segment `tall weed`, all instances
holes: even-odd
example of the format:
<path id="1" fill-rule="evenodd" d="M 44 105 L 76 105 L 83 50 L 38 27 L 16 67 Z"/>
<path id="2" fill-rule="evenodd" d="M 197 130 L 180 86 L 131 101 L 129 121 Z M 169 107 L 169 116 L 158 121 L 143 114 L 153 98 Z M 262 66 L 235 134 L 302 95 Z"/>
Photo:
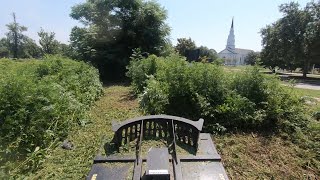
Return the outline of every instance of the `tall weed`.
<path id="1" fill-rule="evenodd" d="M 2 148 L 6 150 L 6 154 L 12 152 L 17 155 L 18 152 L 24 154 L 32 152 L 37 147 L 42 149 L 47 147 L 52 141 L 66 137 L 71 127 L 77 124 L 82 124 L 87 120 L 86 112 L 90 106 L 102 93 L 102 86 L 99 80 L 98 71 L 91 66 L 82 62 L 75 61 L 58 56 L 49 56 L 42 60 L 31 60 L 15 61 L 7 59 L 0 59 L 0 140 Z"/>

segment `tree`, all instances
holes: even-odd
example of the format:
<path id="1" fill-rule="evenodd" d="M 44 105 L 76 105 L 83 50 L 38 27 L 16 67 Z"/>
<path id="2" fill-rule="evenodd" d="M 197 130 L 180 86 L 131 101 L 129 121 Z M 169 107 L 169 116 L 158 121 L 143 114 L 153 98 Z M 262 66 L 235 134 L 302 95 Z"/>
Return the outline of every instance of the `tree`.
<path id="1" fill-rule="evenodd" d="M 25 26 L 18 25 L 20 24 L 16 22 L 16 17 L 15 13 L 12 14 L 13 18 L 13 22 L 6 25 L 9 31 L 6 35 L 7 37 L 7 39 L 10 49 L 13 53 L 13 58 L 18 58 L 18 52 L 22 42 L 24 35 L 21 33 L 28 30 L 27 29 Z"/>
<path id="2" fill-rule="evenodd" d="M 200 51 L 200 58 L 205 57 L 211 60 L 212 61 L 216 60 L 218 57 L 217 52 L 213 49 L 209 49 L 209 48 L 205 46 L 201 46 L 199 47 Z"/>
<path id="3" fill-rule="evenodd" d="M 39 39 L 39 43 L 41 46 L 42 52 L 45 54 L 56 54 L 58 51 L 59 46 L 59 42 L 56 40 L 55 39 L 55 33 L 53 32 L 46 32 L 41 28 L 40 32 L 38 32 Z"/>
<path id="4" fill-rule="evenodd" d="M 84 27 L 74 27 L 70 35 L 71 45 L 77 52 L 80 58 L 90 62 L 97 67 L 103 80 L 112 79 L 121 79 L 125 77 L 125 72 L 133 49 L 140 48 L 142 52 L 146 52 L 158 55 L 161 53 L 168 43 L 167 36 L 169 35 L 170 29 L 165 22 L 167 16 L 166 12 L 159 4 L 154 1 L 130 0 L 105 0 L 95 1 L 87 0 L 86 2 L 72 7 L 71 17 L 83 23 Z"/>
<path id="5" fill-rule="evenodd" d="M 73 58 L 71 59 L 76 59 L 77 57 L 76 53 L 72 47 L 71 45 L 62 43 L 59 43 L 58 46 L 58 54 L 60 54 L 66 57 Z"/>
<path id="6" fill-rule="evenodd" d="M 21 46 L 19 53 L 18 53 L 20 58 L 40 58 L 42 56 L 41 49 L 35 42 L 34 40 L 26 36 L 25 35 L 22 41 Z"/>
<path id="7" fill-rule="evenodd" d="M 259 53 L 255 52 L 250 52 L 246 57 L 244 61 L 245 61 L 245 64 L 251 65 L 255 65 L 258 61 L 259 59 Z"/>
<path id="8" fill-rule="evenodd" d="M 187 54 L 186 54 L 188 50 L 194 50 L 196 49 L 196 45 L 194 41 L 189 37 L 188 39 L 186 38 L 178 38 L 177 40 L 177 44 L 175 48 L 178 53 L 183 56 L 187 56 Z"/>
<path id="9" fill-rule="evenodd" d="M 1 38 L 0 41 L 0 58 L 9 57 L 9 53 L 10 53 L 7 40 L 6 38 Z"/>
<path id="10" fill-rule="evenodd" d="M 274 71 L 276 66 L 284 67 L 284 62 L 282 57 L 279 56 L 283 53 L 280 53 L 281 48 L 281 44 L 279 42 L 280 36 L 279 38 L 279 33 L 278 28 L 279 24 L 280 23 L 276 22 L 271 25 L 267 25 L 267 27 L 261 30 L 262 42 L 263 48 L 261 52 L 261 60 L 263 65 L 273 71 Z"/>
<path id="11" fill-rule="evenodd" d="M 307 25 L 305 34 L 304 35 L 304 41 L 305 47 L 304 45 L 305 53 L 309 54 L 310 62 L 315 64 L 319 64 L 320 62 L 320 50 L 319 52 L 320 46 L 320 1 L 317 2 L 319 3 L 312 2 L 308 3 L 305 9 L 306 13 L 308 13 L 310 17 L 310 21 Z"/>
<path id="12" fill-rule="evenodd" d="M 0 42 L 0 57 L 4 57 L 23 58 L 39 58 L 41 55 L 40 47 L 30 38 L 22 33 L 28 29 L 24 26 L 21 26 L 18 22 L 17 24 L 15 13 L 13 13 L 13 22 L 9 24 L 6 25 L 9 31 L 9 32 L 6 33 L 6 37 L 1 39 Z"/>
<path id="13" fill-rule="evenodd" d="M 263 49 L 261 53 L 261 59 L 263 64 L 272 68 L 276 66 L 285 69 L 293 70 L 299 67 L 303 69 L 303 76 L 305 77 L 310 68 L 309 65 L 314 53 L 319 45 L 319 15 L 318 17 L 320 2 L 316 3 L 314 2 L 308 3 L 304 9 L 300 9 L 299 4 L 292 2 L 288 4 L 282 4 L 279 8 L 283 15 L 279 20 L 263 29 L 261 32 Z"/>

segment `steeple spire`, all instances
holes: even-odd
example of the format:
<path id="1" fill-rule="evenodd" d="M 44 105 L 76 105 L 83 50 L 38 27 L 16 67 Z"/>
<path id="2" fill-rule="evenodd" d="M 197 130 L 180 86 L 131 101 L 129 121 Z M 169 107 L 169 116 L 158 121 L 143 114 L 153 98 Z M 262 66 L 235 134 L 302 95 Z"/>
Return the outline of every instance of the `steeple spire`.
<path id="1" fill-rule="evenodd" d="M 233 24 L 234 18 L 233 16 L 232 21 L 231 28 L 233 28 Z"/>
<path id="2" fill-rule="evenodd" d="M 234 18 L 232 18 L 232 22 L 228 38 L 226 48 L 232 51 L 236 50 L 235 49 L 235 42 L 234 27 Z"/>

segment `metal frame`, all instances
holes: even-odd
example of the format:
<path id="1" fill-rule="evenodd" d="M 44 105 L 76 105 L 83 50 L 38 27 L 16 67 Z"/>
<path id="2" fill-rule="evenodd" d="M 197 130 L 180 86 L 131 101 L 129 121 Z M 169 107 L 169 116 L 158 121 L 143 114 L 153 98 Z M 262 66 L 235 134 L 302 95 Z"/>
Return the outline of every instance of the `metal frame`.
<path id="1" fill-rule="evenodd" d="M 200 132 L 201 132 L 204 120 L 200 118 L 198 121 L 194 121 L 187 119 L 179 117 L 166 115 L 152 115 L 150 116 L 145 116 L 127 120 L 123 122 L 119 123 L 113 123 L 112 130 L 116 133 L 113 140 L 118 150 L 121 145 L 129 143 L 131 141 L 136 140 L 136 156 L 134 168 L 134 173 L 133 180 L 140 180 L 141 176 L 142 163 L 141 152 L 141 143 L 144 138 L 148 136 L 154 137 L 165 138 L 172 138 L 172 158 L 175 180 L 182 180 L 181 162 L 176 153 L 176 141 L 178 141 L 192 146 L 197 149 L 198 140 Z"/>
<path id="2" fill-rule="evenodd" d="M 149 116 L 145 116 L 127 120 L 123 122 L 119 123 L 113 122 L 112 129 L 115 133 L 113 141 L 115 142 L 117 148 L 124 144 L 126 144 L 138 138 L 140 139 L 140 135 L 142 135 L 142 140 L 146 137 L 173 138 L 173 137 L 171 132 L 174 126 L 174 131 L 178 141 L 192 146 L 197 148 L 197 143 L 204 121 L 203 119 L 199 119 L 198 121 L 194 121 L 187 119 L 179 117 L 166 115 L 153 115 Z"/>
<path id="3" fill-rule="evenodd" d="M 203 118 L 195 121 L 179 117 L 166 115 L 153 115 L 149 116 L 145 116 L 127 120 L 119 123 L 113 123 L 112 130 L 115 132 L 113 141 L 119 152 L 121 146 L 134 141 L 136 142 L 136 150 L 135 155 L 129 156 L 121 156 L 121 157 L 113 155 L 107 156 L 97 155 L 94 160 L 94 164 L 87 178 L 93 177 L 97 177 L 97 172 L 102 179 L 107 178 L 101 174 L 108 172 L 112 174 L 112 168 L 105 168 L 102 164 L 113 162 L 130 163 L 134 163 L 133 178 L 135 180 L 140 180 L 142 177 L 142 166 L 143 162 L 146 162 L 147 157 L 142 157 L 141 148 L 142 141 L 148 137 L 167 139 L 169 152 L 171 155 L 168 160 L 172 163 L 174 179 L 179 180 L 183 180 L 182 168 L 183 164 L 180 162 L 212 162 L 216 165 L 210 167 L 214 169 L 209 169 L 208 173 L 216 177 L 217 173 L 219 178 L 229 179 L 228 178 L 221 162 L 221 156 L 217 153 L 209 133 L 200 133 L 204 122 Z M 184 155 L 178 155 L 176 151 L 177 142 L 183 143 L 195 148 L 196 154 Z"/>

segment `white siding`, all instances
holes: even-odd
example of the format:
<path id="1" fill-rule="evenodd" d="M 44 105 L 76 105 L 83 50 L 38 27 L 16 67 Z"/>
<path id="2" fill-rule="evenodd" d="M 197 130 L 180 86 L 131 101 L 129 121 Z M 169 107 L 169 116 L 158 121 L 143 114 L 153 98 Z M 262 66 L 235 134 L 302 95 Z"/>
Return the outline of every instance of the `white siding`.
<path id="1" fill-rule="evenodd" d="M 252 50 L 243 50 L 237 49 L 234 51 L 240 51 L 240 53 L 235 53 L 230 51 L 226 49 L 225 49 L 219 53 L 218 54 L 219 58 L 225 59 L 225 65 L 235 65 L 233 66 L 240 65 L 244 65 L 245 63 L 244 61 L 246 57 L 251 51 Z"/>

